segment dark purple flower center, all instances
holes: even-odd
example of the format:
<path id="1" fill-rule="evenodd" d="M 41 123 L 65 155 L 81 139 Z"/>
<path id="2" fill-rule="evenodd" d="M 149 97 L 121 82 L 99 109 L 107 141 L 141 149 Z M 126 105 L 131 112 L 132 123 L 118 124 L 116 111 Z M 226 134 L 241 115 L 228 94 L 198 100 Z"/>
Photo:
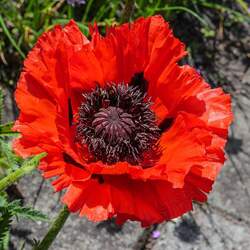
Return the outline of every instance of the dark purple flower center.
<path id="1" fill-rule="evenodd" d="M 79 109 L 79 121 L 77 127 L 77 137 L 82 144 L 87 144 L 89 150 L 96 161 L 100 160 L 105 163 L 112 164 L 121 161 L 126 161 L 132 164 L 139 164 L 143 161 L 144 153 L 150 151 L 155 145 L 160 136 L 160 130 L 156 123 L 156 118 L 154 112 L 150 109 L 151 101 L 141 89 L 137 86 L 121 83 L 108 85 L 105 89 L 98 86 L 93 90 L 83 94 L 84 100 Z"/>
<path id="2" fill-rule="evenodd" d="M 94 119 L 92 123 L 92 125 L 95 129 L 95 135 L 100 136 L 111 143 L 112 145 L 120 141 L 118 140 L 125 139 L 123 140 L 129 139 L 132 133 L 132 131 L 135 125 L 132 119 L 133 119 L 132 115 L 125 112 L 120 108 L 118 107 L 113 107 L 111 106 L 107 108 L 101 108 L 99 112 L 94 115 Z"/>

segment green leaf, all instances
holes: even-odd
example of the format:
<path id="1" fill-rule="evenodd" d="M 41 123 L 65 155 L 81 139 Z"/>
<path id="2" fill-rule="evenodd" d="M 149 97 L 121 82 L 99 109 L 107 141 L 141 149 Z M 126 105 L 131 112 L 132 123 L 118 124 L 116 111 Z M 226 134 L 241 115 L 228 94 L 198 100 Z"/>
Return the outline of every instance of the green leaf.
<path id="1" fill-rule="evenodd" d="M 21 207 L 21 201 L 19 200 L 13 200 L 12 202 L 8 203 L 7 208 L 8 211 L 13 211 L 18 208 Z M 13 213 L 12 213 L 13 215 L 15 214 Z"/>
<path id="2" fill-rule="evenodd" d="M 7 162 L 6 163 L 6 159 L 3 157 L 1 157 L 0 160 L 0 179 L 2 179 L 5 175 L 6 174 L 4 170 L 8 170 L 10 168 Z"/>
<path id="3" fill-rule="evenodd" d="M 40 243 L 40 240 L 38 240 L 34 238 L 33 237 L 31 245 L 33 246 L 32 250 L 35 249 L 36 249 L 36 246 L 37 248 Z"/>
<path id="4" fill-rule="evenodd" d="M 247 3 L 245 2 L 247 1 L 241 0 L 236 0 L 237 4 L 238 3 L 248 16 L 250 16 L 249 8 Z"/>
<path id="5" fill-rule="evenodd" d="M 7 206 L 7 199 L 6 194 L 7 193 L 3 192 L 1 193 L 0 194 L 0 209 Z"/>
<path id="6" fill-rule="evenodd" d="M 20 245 L 20 246 L 19 250 L 24 250 L 25 248 L 25 240 L 23 240 Z"/>
<path id="7" fill-rule="evenodd" d="M 203 1 L 199 0 L 198 3 L 199 3 L 205 7 L 208 8 L 215 9 L 220 11 L 224 11 L 229 13 L 233 15 L 233 16 L 237 18 L 237 17 L 241 19 L 241 22 L 245 21 L 249 23 L 250 22 L 250 18 L 249 14 L 247 15 L 245 15 L 238 11 L 234 10 L 230 8 L 225 5 L 219 4 L 213 2 Z"/>
<path id="8" fill-rule="evenodd" d="M 7 204 L 7 200 L 3 193 L 1 193 L 0 196 L 0 250 L 6 250 L 8 249 L 10 233 L 10 228 L 12 221 L 12 217 L 14 216 L 21 217 L 33 220 L 34 221 L 48 221 L 48 217 L 41 212 L 30 207 L 23 207 L 20 200 L 15 200 Z"/>
<path id="9" fill-rule="evenodd" d="M 1 88 L 0 89 L 0 125 L 2 123 L 2 119 L 3 107 L 3 92 Z"/>
<path id="10" fill-rule="evenodd" d="M 34 221 L 40 220 L 44 221 L 48 221 L 48 217 L 46 215 L 39 211 L 30 207 L 23 207 L 20 200 L 14 200 L 8 204 L 7 209 L 9 211 L 14 215 L 20 216 L 25 218 L 30 219 Z"/>
<path id="11" fill-rule="evenodd" d="M 9 248 L 10 233 L 10 230 L 8 230 L 5 234 L 4 238 L 1 240 L 0 238 L 0 250 L 8 250 Z"/>
<path id="12" fill-rule="evenodd" d="M 9 122 L 11 123 L 3 124 L 1 125 L 0 123 L 0 134 L 1 138 L 3 136 L 14 136 L 19 135 L 19 133 L 11 130 L 11 129 L 13 126 L 13 122 Z"/>
<path id="13" fill-rule="evenodd" d="M 10 228 L 12 220 L 12 215 L 9 211 L 5 211 L 7 212 L 3 214 L 2 215 L 0 218 L 0 250 L 6 250 L 8 249 L 9 241 Z"/>
<path id="14" fill-rule="evenodd" d="M 19 166 L 19 164 L 20 158 L 13 153 L 9 144 L 10 143 L 5 142 L 2 140 L 0 140 L 0 151 L 1 161 L 1 163 L 3 159 L 3 164 L 0 165 L 4 167 L 6 168 L 7 165 L 9 170 L 10 169 L 12 171 L 16 170 Z M 4 164 L 4 160 L 5 162 L 7 164 Z"/>
<path id="15" fill-rule="evenodd" d="M 13 209 L 12 210 L 13 214 L 24 218 L 33 220 L 34 221 L 39 221 L 37 220 L 44 221 L 48 221 L 49 219 L 46 215 L 41 212 L 30 207 L 22 207 L 20 206 Z"/>

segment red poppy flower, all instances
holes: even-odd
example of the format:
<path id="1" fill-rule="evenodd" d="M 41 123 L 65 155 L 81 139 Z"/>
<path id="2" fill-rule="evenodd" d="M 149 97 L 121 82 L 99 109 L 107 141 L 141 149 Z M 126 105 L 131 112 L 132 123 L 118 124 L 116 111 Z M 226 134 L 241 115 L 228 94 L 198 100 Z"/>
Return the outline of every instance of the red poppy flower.
<path id="1" fill-rule="evenodd" d="M 74 21 L 70 21 L 65 27 L 57 26 L 52 30 L 43 34 L 24 62 L 24 69 L 20 77 L 16 92 L 16 100 L 20 110 L 20 115 L 13 128 L 23 136 L 15 141 L 14 150 L 24 157 L 46 151 L 48 155 L 42 161 L 40 168 L 44 173 L 45 178 L 57 177 L 52 183 L 56 191 L 67 189 L 62 200 L 68 207 L 71 212 L 79 212 L 81 216 L 87 216 L 90 220 L 99 221 L 115 216 L 119 224 L 129 219 L 139 221 L 145 226 L 174 218 L 192 209 L 192 201 L 204 202 L 224 161 L 224 149 L 230 124 L 232 120 L 230 95 L 225 95 L 221 88 L 212 89 L 193 68 L 187 65 L 180 66 L 176 63 L 186 54 L 184 45 L 176 38 L 163 18 L 158 15 L 147 18 L 140 18 L 133 23 L 109 28 L 104 38 L 95 26 L 90 29 L 92 37 L 90 41 L 81 33 Z"/>

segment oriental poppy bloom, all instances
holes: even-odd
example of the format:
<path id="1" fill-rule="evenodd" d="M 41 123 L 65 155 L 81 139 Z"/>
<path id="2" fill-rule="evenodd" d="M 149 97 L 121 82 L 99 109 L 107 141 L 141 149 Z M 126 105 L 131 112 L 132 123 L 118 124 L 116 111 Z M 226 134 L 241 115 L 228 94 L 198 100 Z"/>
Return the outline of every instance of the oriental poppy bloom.
<path id="1" fill-rule="evenodd" d="M 180 66 L 176 63 L 186 54 L 184 45 L 174 36 L 168 25 L 160 15 L 147 18 L 140 18 L 133 23 L 108 28 L 105 37 L 100 34 L 96 25 L 90 28 L 91 40 L 87 39 L 80 31 L 74 21 L 70 21 L 65 27 L 57 26 L 52 30 L 43 34 L 24 62 L 24 69 L 20 77 L 15 95 L 20 111 L 20 115 L 13 128 L 22 134 L 14 143 L 14 148 L 17 153 L 24 157 L 46 151 L 47 155 L 42 161 L 40 167 L 45 178 L 55 177 L 52 183 L 56 191 L 66 189 L 62 202 L 66 204 L 71 212 L 76 212 L 94 221 L 101 221 L 115 216 L 118 223 L 123 223 L 128 219 L 140 221 L 143 227 L 175 218 L 192 209 L 192 201 L 204 202 L 221 167 L 225 160 L 224 151 L 229 126 L 232 120 L 230 96 L 224 93 L 221 88 L 212 89 L 193 68 L 187 65 Z"/>

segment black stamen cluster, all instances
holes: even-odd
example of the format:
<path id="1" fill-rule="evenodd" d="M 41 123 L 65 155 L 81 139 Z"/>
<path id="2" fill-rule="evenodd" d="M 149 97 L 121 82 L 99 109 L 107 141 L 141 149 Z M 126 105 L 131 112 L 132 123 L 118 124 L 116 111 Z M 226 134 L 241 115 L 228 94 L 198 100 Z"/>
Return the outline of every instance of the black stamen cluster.
<path id="1" fill-rule="evenodd" d="M 160 136 L 160 131 L 156 123 L 155 113 L 150 110 L 151 103 L 150 99 L 137 87 L 128 85 L 123 83 L 111 84 L 104 88 L 98 86 L 92 91 L 83 94 L 84 100 L 80 106 L 79 111 L 79 119 L 77 127 L 77 137 L 82 144 L 87 144 L 90 152 L 96 161 L 100 160 L 105 163 L 112 164 L 121 161 L 126 161 L 132 164 L 137 164 L 143 160 L 143 153 L 149 150 L 153 147 Z"/>

